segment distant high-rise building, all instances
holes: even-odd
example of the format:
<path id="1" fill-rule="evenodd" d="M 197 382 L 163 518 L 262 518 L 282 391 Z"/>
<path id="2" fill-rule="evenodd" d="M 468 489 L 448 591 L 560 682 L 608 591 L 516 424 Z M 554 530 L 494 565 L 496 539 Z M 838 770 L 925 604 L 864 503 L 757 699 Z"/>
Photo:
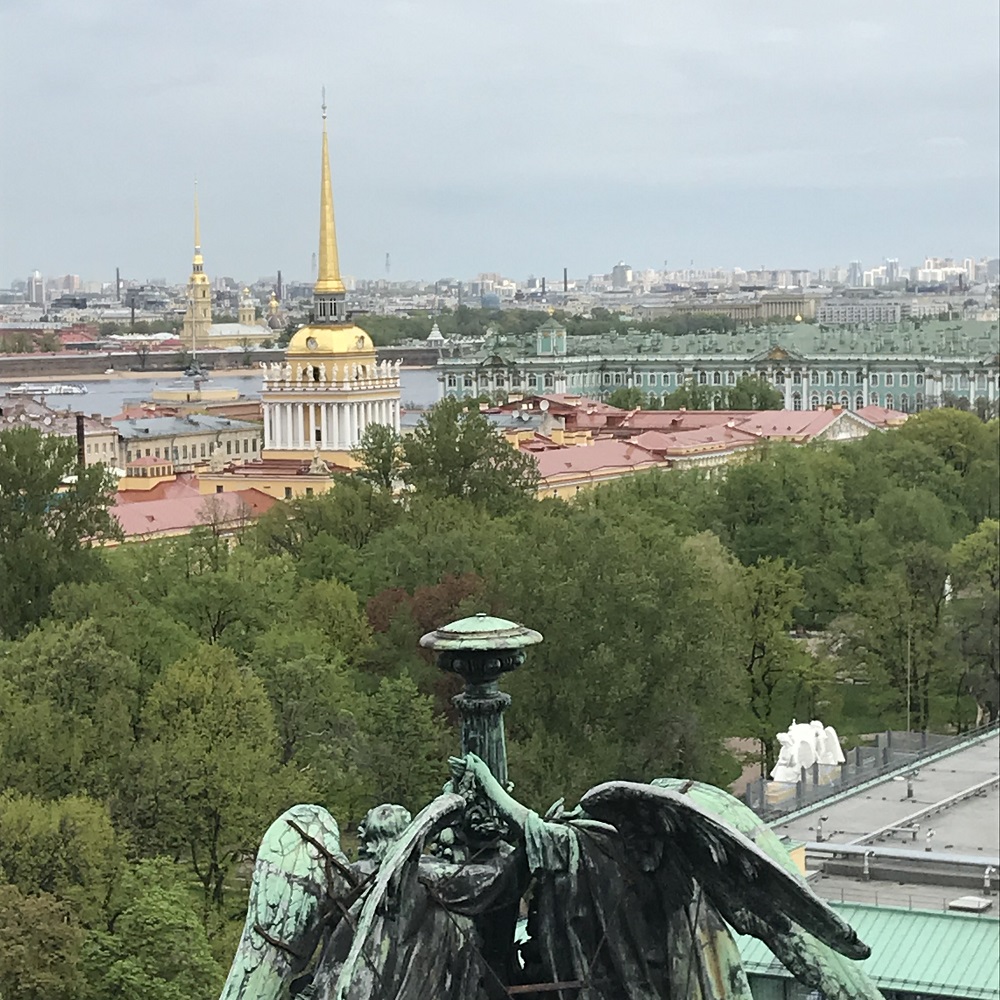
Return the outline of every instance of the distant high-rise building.
<path id="1" fill-rule="evenodd" d="M 29 304 L 40 306 L 44 306 L 45 302 L 45 292 L 43 279 L 39 271 L 35 269 L 29 277 L 26 284 L 26 297 Z"/>
<path id="2" fill-rule="evenodd" d="M 900 276 L 899 260 L 891 257 L 885 260 L 885 284 L 892 284 L 898 281 Z"/>
<path id="3" fill-rule="evenodd" d="M 612 289 L 618 291 L 627 290 L 632 281 L 632 270 L 631 266 L 620 261 L 612 268 L 611 277 Z"/>
<path id="4" fill-rule="evenodd" d="M 860 260 L 855 260 L 850 262 L 848 267 L 847 284 L 853 287 L 860 287 L 863 285 L 864 273 Z"/>

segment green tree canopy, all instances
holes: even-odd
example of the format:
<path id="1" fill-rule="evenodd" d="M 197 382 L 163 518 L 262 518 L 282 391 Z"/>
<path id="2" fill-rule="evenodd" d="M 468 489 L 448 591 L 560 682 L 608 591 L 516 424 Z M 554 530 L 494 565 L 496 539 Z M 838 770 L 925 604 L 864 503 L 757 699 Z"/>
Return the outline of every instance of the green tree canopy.
<path id="1" fill-rule="evenodd" d="M 54 436 L 44 436 L 31 428 L 0 430 L 0 634 L 16 636 L 48 614 L 52 591 L 61 583 L 92 579 L 100 566 L 90 546 L 101 541 L 121 537 L 120 526 L 108 511 L 114 500 L 114 486 L 102 464 L 78 469 L 75 442 Z"/>
<path id="2" fill-rule="evenodd" d="M 467 500 L 494 514 L 507 512 L 535 494 L 538 479 L 537 466 L 532 457 L 511 446 L 484 414 L 457 399 L 444 399 L 424 416 L 414 434 L 404 440 L 404 481 L 419 494 L 434 498 L 454 497 Z"/>

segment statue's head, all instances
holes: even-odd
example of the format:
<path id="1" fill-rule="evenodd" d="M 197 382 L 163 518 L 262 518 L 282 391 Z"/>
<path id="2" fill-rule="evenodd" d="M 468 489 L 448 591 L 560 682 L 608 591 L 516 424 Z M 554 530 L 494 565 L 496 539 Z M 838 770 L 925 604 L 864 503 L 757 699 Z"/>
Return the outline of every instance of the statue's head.
<path id="1" fill-rule="evenodd" d="M 369 810 L 358 829 L 359 848 L 358 853 L 360 858 L 380 862 L 391 844 L 406 828 L 410 823 L 412 818 L 410 812 L 402 806 L 394 804 L 382 804 Z"/>

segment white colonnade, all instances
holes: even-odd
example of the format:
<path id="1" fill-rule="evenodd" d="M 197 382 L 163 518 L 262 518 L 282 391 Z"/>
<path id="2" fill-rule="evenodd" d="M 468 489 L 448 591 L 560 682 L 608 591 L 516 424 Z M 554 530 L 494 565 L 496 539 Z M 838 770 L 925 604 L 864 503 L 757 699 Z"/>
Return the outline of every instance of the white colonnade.
<path id="1" fill-rule="evenodd" d="M 264 450 L 313 452 L 317 447 L 327 451 L 348 451 L 357 446 L 366 428 L 372 424 L 390 426 L 398 433 L 400 429 L 400 404 L 398 399 L 382 399 L 337 401 L 333 402 L 281 401 L 266 400 L 264 407 Z"/>

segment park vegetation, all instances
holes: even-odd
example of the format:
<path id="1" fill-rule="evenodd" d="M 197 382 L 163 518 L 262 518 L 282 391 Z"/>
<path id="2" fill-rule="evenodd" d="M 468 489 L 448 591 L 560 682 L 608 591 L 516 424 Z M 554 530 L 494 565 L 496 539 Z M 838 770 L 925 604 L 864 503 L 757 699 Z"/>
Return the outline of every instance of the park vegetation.
<path id="1" fill-rule="evenodd" d="M 480 610 L 526 623 L 546 638 L 506 680 L 509 754 L 518 797 L 541 810 L 604 779 L 681 775 L 726 785 L 740 770 L 725 741 L 734 736 L 756 740 L 764 770 L 773 762 L 773 735 L 795 717 L 833 723 L 846 736 L 893 727 L 955 731 L 998 713 L 998 425 L 950 409 L 923 413 L 896 430 L 844 444 L 765 447 L 718 480 L 676 471 L 645 474 L 564 500 L 535 498 L 535 482 L 481 415 L 451 401 L 433 413 L 413 439 L 371 432 L 359 452 L 363 468 L 323 496 L 281 504 L 231 539 L 209 525 L 187 537 L 110 549 L 97 544 L 115 535 L 102 473 L 76 474 L 72 449 L 24 430 L 0 432 L 0 719 L 0 994 L 6 1000 L 86 1000 L 121 995 L 166 1000 L 210 1000 L 217 995 L 245 913 L 248 860 L 271 819 L 296 800 L 324 803 L 348 838 L 368 806 L 390 800 L 416 810 L 440 789 L 456 742 L 455 677 L 441 673 L 417 645 L 421 633 Z"/>

